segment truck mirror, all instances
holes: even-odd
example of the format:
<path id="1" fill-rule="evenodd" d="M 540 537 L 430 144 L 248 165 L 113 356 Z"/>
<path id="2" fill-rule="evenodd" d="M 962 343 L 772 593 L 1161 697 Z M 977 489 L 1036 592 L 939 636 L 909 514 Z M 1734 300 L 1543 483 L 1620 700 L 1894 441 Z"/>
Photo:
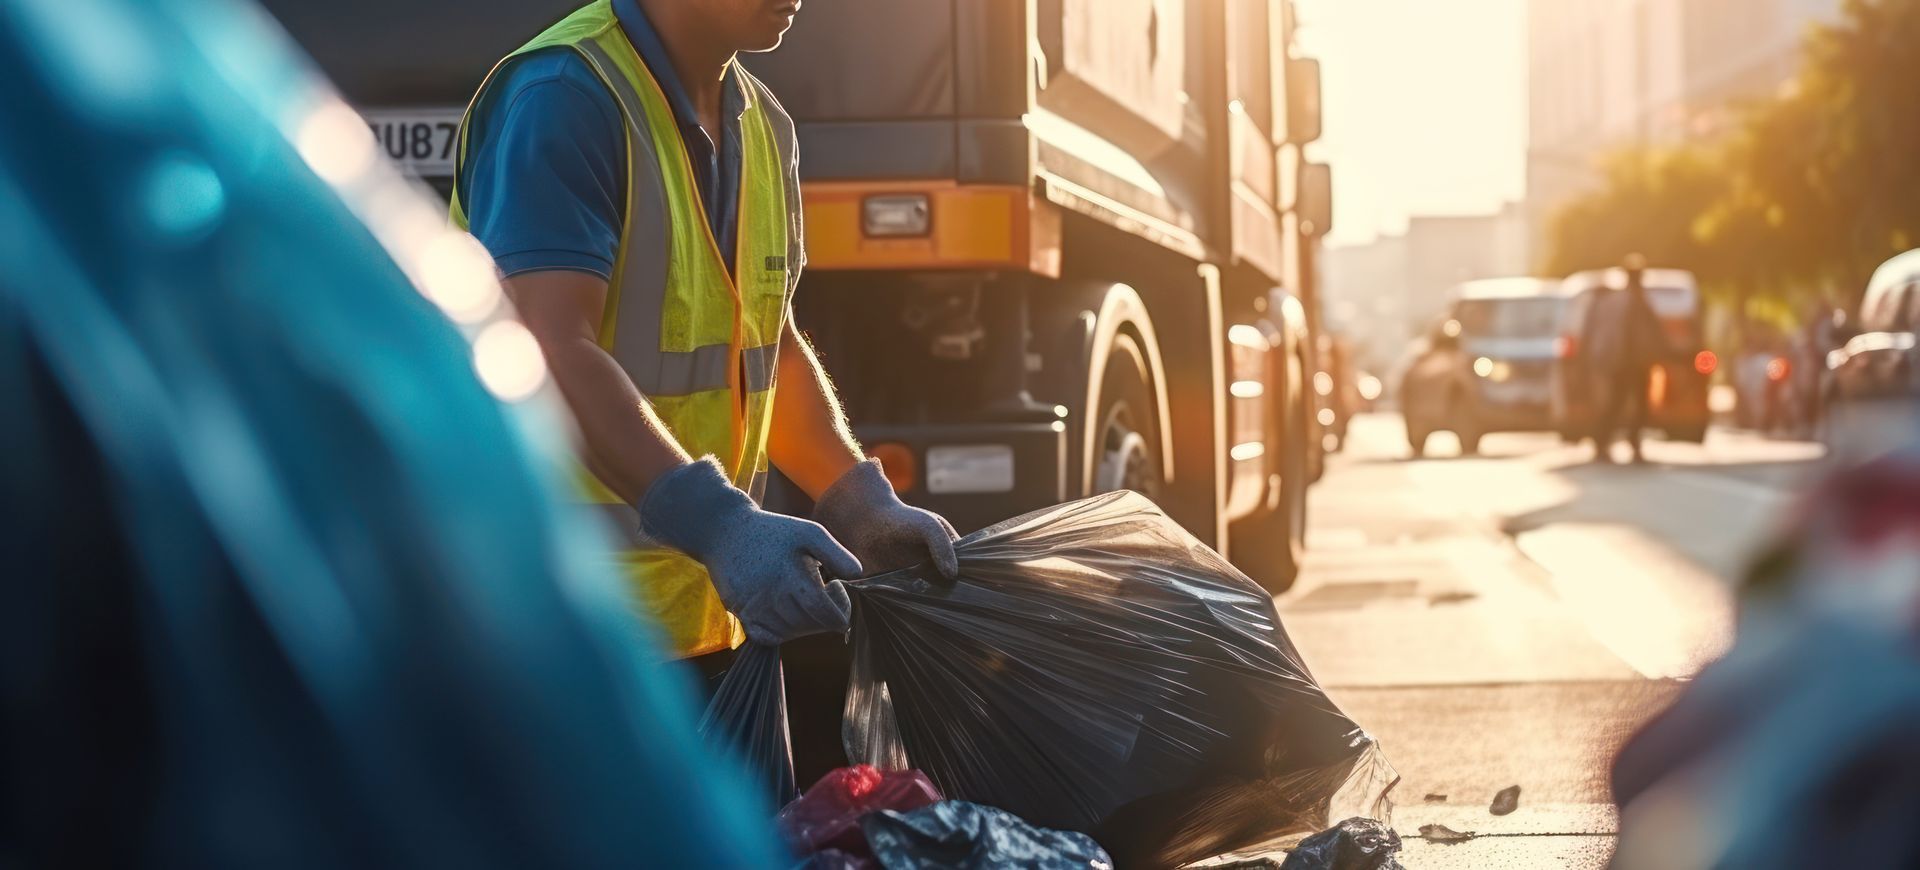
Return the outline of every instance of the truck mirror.
<path id="1" fill-rule="evenodd" d="M 1320 61 L 1312 58 L 1292 58 L 1287 61 L 1287 140 L 1289 144 L 1303 145 L 1319 140 L 1322 133 L 1322 94 Z"/>
<path id="2" fill-rule="evenodd" d="M 1324 237 L 1331 231 L 1333 224 L 1333 200 L 1331 167 L 1323 163 L 1305 163 L 1300 168 L 1300 187 L 1297 208 L 1301 234 L 1314 238 Z"/>

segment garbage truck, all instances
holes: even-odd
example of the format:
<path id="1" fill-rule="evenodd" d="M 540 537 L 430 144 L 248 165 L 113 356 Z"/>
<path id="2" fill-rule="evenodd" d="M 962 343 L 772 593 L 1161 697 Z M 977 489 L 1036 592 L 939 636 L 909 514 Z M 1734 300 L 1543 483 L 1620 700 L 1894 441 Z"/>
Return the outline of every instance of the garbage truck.
<path id="1" fill-rule="evenodd" d="M 860 437 L 907 500 L 940 512 L 964 530 L 1069 499 L 1125 488 L 1146 494 L 1191 532 L 1276 592 L 1292 583 L 1303 555 L 1307 488 L 1319 469 L 1321 442 L 1312 389 L 1316 325 L 1312 249 L 1330 226 L 1330 175 L 1302 154 L 1320 129 L 1318 64 L 1294 51 L 1292 0 L 809 0 L 779 50 L 743 59 L 774 91 L 798 124 L 807 260 L 794 311 L 836 382 Z M 385 154 L 444 193 L 448 191 L 461 111 L 494 61 L 579 4 L 575 0 L 270 0 L 265 4 L 363 114 Z M 773 506 L 803 511 L 797 490 L 774 488 Z"/>

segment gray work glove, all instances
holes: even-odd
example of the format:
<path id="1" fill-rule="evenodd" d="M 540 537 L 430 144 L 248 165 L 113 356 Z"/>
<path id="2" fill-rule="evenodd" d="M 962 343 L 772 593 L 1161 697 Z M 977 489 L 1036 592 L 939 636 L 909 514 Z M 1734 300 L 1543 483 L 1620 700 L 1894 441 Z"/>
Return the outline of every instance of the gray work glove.
<path id="1" fill-rule="evenodd" d="M 750 639 L 770 646 L 810 634 L 846 632 L 852 607 L 844 585 L 823 583 L 820 567 L 844 579 L 861 576 L 862 564 L 816 523 L 762 510 L 744 493 L 730 483 L 718 464 L 708 457 L 669 471 L 655 480 L 639 504 L 641 531 L 651 539 L 686 553 L 705 567 L 721 600 L 742 622 Z"/>
<path id="2" fill-rule="evenodd" d="M 943 516 L 902 503 L 884 474 L 879 461 L 870 459 L 855 466 L 825 491 L 817 501 L 813 517 L 857 556 L 870 573 L 880 573 L 930 561 L 939 574 L 950 580 L 958 577 L 958 560 L 953 543 L 960 538 Z"/>

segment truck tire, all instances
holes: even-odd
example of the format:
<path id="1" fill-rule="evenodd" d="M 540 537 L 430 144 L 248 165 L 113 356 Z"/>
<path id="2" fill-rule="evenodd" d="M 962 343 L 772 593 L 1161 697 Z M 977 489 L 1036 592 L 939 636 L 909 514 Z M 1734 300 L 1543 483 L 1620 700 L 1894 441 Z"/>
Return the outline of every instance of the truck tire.
<path id="1" fill-rule="evenodd" d="M 1104 371 L 1099 401 L 1088 419 L 1096 426 L 1094 474 L 1091 487 L 1092 494 L 1130 489 L 1155 500 L 1159 497 L 1162 481 L 1161 428 L 1147 356 L 1133 335 L 1122 332 L 1114 335 Z"/>

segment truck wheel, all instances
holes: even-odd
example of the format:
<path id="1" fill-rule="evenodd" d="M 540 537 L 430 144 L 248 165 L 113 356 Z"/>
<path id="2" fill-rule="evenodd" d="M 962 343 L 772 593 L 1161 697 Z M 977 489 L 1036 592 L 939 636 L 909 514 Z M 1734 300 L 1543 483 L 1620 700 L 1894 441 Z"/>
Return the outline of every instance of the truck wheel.
<path id="1" fill-rule="evenodd" d="M 1114 337 L 1104 374 L 1097 413 L 1092 418 L 1100 428 L 1095 444 L 1098 452 L 1092 489 L 1095 494 L 1119 490 L 1132 490 L 1157 501 L 1162 485 L 1159 426 L 1146 356 L 1132 335 L 1121 333 Z"/>

